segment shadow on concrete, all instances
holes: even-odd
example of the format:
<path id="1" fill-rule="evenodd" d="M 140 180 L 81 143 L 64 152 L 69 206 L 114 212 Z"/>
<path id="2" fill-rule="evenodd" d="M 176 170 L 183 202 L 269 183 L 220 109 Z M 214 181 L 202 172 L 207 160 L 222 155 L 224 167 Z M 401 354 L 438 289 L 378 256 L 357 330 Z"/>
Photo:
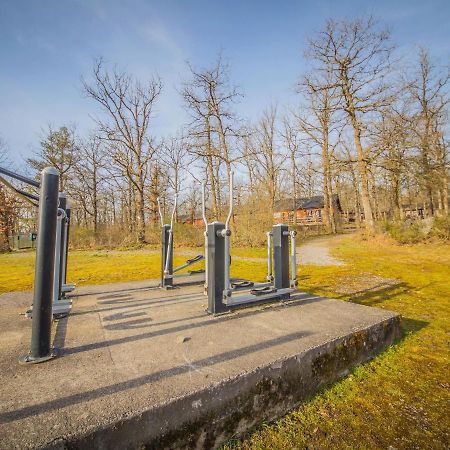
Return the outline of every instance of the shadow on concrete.
<path id="1" fill-rule="evenodd" d="M 77 297 L 82 297 L 94 295 L 113 294 L 115 293 L 130 292 L 142 291 L 159 289 L 159 286 L 156 284 L 150 286 L 135 288 L 127 288 L 111 290 L 107 290 L 98 292 L 92 291 L 94 292 L 79 293 L 68 295 L 66 296 L 69 298 L 76 300 Z"/>
<path id="2" fill-rule="evenodd" d="M 129 336 L 82 345 L 78 347 L 70 347 L 61 351 L 62 355 L 69 355 L 89 351 L 136 341 L 148 339 L 169 334 L 182 332 L 188 330 L 211 326 L 219 322 L 224 322 L 263 314 L 269 311 L 273 311 L 279 308 L 288 308 L 291 306 L 297 306 L 299 302 L 304 302 L 308 301 L 308 297 L 304 298 L 299 298 L 297 301 L 293 300 L 288 303 L 283 303 L 262 309 L 250 310 L 243 310 L 236 314 L 232 313 L 215 317 L 216 316 L 209 316 L 205 313 L 203 316 L 206 320 L 199 322 L 177 326 L 160 330 L 152 331 L 137 335 Z M 321 301 L 317 298 L 313 298 L 312 301 Z"/>
<path id="3" fill-rule="evenodd" d="M 176 323 L 205 318 L 205 313 L 194 316 L 190 316 L 177 319 L 159 322 L 153 322 L 152 318 L 137 319 L 125 322 L 114 324 L 108 325 L 104 325 L 104 327 L 102 328 L 112 331 L 144 328 L 153 327 L 172 324 Z"/>
<path id="4" fill-rule="evenodd" d="M 132 320 L 124 322 L 109 325 L 104 325 L 104 328 L 111 331 L 120 330 L 135 329 L 152 327 L 183 322 L 191 320 L 202 319 L 207 317 L 206 312 L 198 315 L 160 322 L 154 322 L 150 317 Z M 103 317 L 103 321 L 117 321 L 140 316 L 146 315 L 146 307 L 133 309 L 122 313 L 113 314 Z M 320 301 L 321 297 L 311 297 L 310 295 L 302 293 L 304 294 L 298 294 L 291 300 L 286 301 L 283 305 L 288 306 L 292 301 L 297 303 L 301 300 L 303 304 L 308 304 L 316 301 Z"/>
<path id="5" fill-rule="evenodd" d="M 156 372 L 115 384 L 63 397 L 35 405 L 25 407 L 17 410 L 6 412 L 0 414 L 0 422 L 5 423 L 10 422 L 50 411 L 55 410 L 79 403 L 84 402 L 130 389 L 136 388 L 149 383 L 155 382 L 163 378 L 167 378 L 208 367 L 276 346 L 300 339 L 312 334 L 304 331 L 289 334 L 238 349 L 225 352 L 195 361 L 191 362 L 172 368 Z"/>
<path id="6" fill-rule="evenodd" d="M 156 297 L 152 297 L 151 300 L 155 302 L 163 302 L 175 300 L 182 298 L 191 298 L 196 297 L 201 298 L 202 296 L 201 294 L 197 292 L 198 293 L 182 294 L 172 295 L 168 296 Z M 134 297 L 127 295 L 129 296 L 119 298 L 112 300 L 102 301 L 96 302 L 100 305 L 110 305 L 123 303 L 128 305 L 130 297 L 131 299 Z M 135 299 L 135 302 L 145 301 L 149 301 L 151 299 L 145 298 Z"/>
<path id="7" fill-rule="evenodd" d="M 55 348 L 59 348 L 60 349 L 64 347 L 65 340 L 67 332 L 68 320 L 69 316 L 67 316 L 60 319 L 59 319 L 57 324 L 53 343 L 53 347 Z"/>
<path id="8" fill-rule="evenodd" d="M 122 305 L 114 307 L 108 308 L 90 309 L 85 311 L 81 311 L 75 312 L 70 315 L 77 316 L 103 312 L 114 311 L 122 309 L 129 309 L 129 308 L 142 306 L 143 309 L 150 308 L 155 308 L 182 303 L 194 302 L 200 300 L 198 295 L 184 299 L 174 298 L 172 301 L 169 297 L 166 301 L 157 300 L 153 299 L 125 300 L 121 301 Z"/>

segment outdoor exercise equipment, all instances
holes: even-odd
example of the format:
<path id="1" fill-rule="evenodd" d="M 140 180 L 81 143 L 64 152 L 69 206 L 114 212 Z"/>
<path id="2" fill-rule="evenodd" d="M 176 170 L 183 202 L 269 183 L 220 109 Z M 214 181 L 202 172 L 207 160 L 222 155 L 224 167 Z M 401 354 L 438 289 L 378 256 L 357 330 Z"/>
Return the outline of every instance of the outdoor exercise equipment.
<path id="1" fill-rule="evenodd" d="M 174 202 L 170 220 L 170 224 L 165 224 L 162 212 L 159 198 L 157 198 L 158 209 L 162 231 L 161 240 L 161 287 L 168 289 L 183 285 L 203 284 L 205 279 L 188 279 L 192 276 L 205 273 L 205 269 L 195 270 L 191 270 L 186 273 L 176 274 L 176 273 L 197 263 L 204 259 L 204 255 L 198 255 L 188 260 L 180 266 L 173 268 L 173 248 L 174 244 L 173 240 L 174 236 L 173 229 L 174 220 L 177 206 L 177 193 L 174 198 Z"/>
<path id="2" fill-rule="evenodd" d="M 212 314 L 222 313 L 234 308 L 259 302 L 264 302 L 288 299 L 297 286 L 296 271 L 296 231 L 289 231 L 288 226 L 283 224 L 274 225 L 272 231 L 267 233 L 268 242 L 267 247 L 267 283 L 258 283 L 248 280 L 230 278 L 231 257 L 230 252 L 230 238 L 231 234 L 230 223 L 233 213 L 233 172 L 229 178 L 229 211 L 225 223 L 213 222 L 207 225 L 206 241 L 207 245 L 207 276 L 208 312 Z M 289 278 L 289 258 L 291 262 L 291 278 Z M 289 239 L 291 243 L 291 252 L 289 255 Z M 203 194 L 203 210 L 205 208 Z"/>
<path id="3" fill-rule="evenodd" d="M 38 216 L 38 229 L 36 253 L 34 291 L 32 308 L 26 312 L 26 316 L 32 318 L 32 333 L 30 353 L 21 359 L 22 362 L 41 362 L 50 359 L 54 356 L 51 346 L 51 323 L 53 317 L 57 318 L 68 314 L 71 309 L 71 301 L 63 299 L 63 293 L 73 290 L 74 286 L 65 283 L 67 256 L 68 233 L 69 227 L 70 208 L 68 207 L 65 194 L 58 192 L 59 182 L 59 172 L 54 167 L 47 167 L 41 172 L 41 183 L 0 167 L 0 174 L 10 177 L 41 190 L 38 196 L 16 188 L 0 175 L 0 181 L 19 196 L 39 209 Z"/>

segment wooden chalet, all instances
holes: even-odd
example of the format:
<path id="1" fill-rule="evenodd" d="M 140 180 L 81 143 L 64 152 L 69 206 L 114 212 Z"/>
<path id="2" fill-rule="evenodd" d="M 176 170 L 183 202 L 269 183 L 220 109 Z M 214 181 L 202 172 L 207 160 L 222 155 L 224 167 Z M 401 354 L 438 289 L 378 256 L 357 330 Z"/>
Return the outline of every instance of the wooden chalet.
<path id="1" fill-rule="evenodd" d="M 306 225 L 311 224 L 319 224 L 323 223 L 324 207 L 324 198 L 322 194 L 317 196 L 295 199 L 295 205 L 293 199 L 282 199 L 275 202 L 274 209 L 274 219 L 281 222 Z M 333 194 L 332 201 L 333 207 L 335 210 L 335 215 L 338 220 L 341 218 L 342 210 L 339 199 L 338 194 Z"/>

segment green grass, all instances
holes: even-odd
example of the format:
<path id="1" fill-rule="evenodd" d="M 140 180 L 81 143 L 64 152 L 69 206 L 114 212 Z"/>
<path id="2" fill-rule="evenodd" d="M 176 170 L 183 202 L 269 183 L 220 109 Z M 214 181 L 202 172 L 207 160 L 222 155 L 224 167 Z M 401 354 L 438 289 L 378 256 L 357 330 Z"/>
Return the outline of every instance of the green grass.
<path id="1" fill-rule="evenodd" d="M 78 286 L 150 279 L 156 279 L 160 277 L 161 258 L 158 250 L 129 250 L 117 251 L 99 250 L 97 251 L 70 251 L 68 265 L 68 281 L 77 284 Z M 34 274 L 35 252 L 0 253 L 0 294 L 5 292 L 31 290 L 33 286 Z M 253 261 L 235 260 L 232 267 L 232 276 L 249 276 L 253 279 L 263 281 L 266 274 L 266 268 L 263 264 Z M 175 249 L 174 266 L 180 265 L 185 262 L 188 258 L 201 253 L 201 249 Z M 237 249 L 240 256 L 250 255 L 254 256 L 254 249 L 243 250 Z M 183 273 L 190 269 L 199 269 L 204 268 L 204 263 L 200 262 L 178 273 Z"/>
<path id="2" fill-rule="evenodd" d="M 442 244 L 421 244 L 410 246 L 396 246 L 385 242 L 369 243 L 346 237 L 333 251 L 336 256 L 345 260 L 347 265 L 334 267 L 302 266 L 299 270 L 301 289 L 314 293 L 396 311 L 402 314 L 403 340 L 368 363 L 353 369 L 351 375 L 324 390 L 302 406 L 274 424 L 265 424 L 241 441 L 231 442 L 225 448 L 262 449 L 421 449 L 427 448 L 440 449 L 450 448 L 449 432 L 450 426 L 448 410 L 450 401 L 449 367 L 448 362 L 450 280 L 450 246 Z M 75 251 L 70 254 L 68 280 L 80 285 L 155 278 L 159 276 L 160 259 L 159 252 L 137 251 Z M 33 276 L 34 253 L 0 254 L 0 292 L 31 289 Z M 259 280 L 264 280 L 266 268 L 262 261 L 234 259 L 232 275 Z M 234 256 L 265 257 L 265 248 L 253 249 L 233 249 Z M 187 257 L 177 256 L 176 264 L 183 262 Z M 388 283 L 380 283 L 385 278 L 390 279 Z"/>
<path id="3" fill-rule="evenodd" d="M 403 315 L 402 323 L 404 338 L 396 345 L 370 362 L 353 370 L 351 375 L 318 394 L 303 406 L 274 424 L 264 425 L 247 437 L 244 441 L 231 442 L 224 448 L 263 449 L 426 449 L 444 449 L 450 447 L 449 433 L 450 421 L 448 412 L 450 397 L 448 354 L 450 282 L 450 249 L 448 245 L 431 244 L 402 247 L 384 243 L 370 244 L 347 239 L 333 251 L 335 255 L 347 260 L 348 266 L 323 268 L 305 265 L 301 271 L 301 287 L 314 293 L 346 299 L 352 295 L 338 293 L 351 288 L 359 293 L 352 296 L 354 302 L 397 311 Z M 374 276 L 394 279 L 391 284 L 377 289 L 364 289 L 365 280 Z"/>

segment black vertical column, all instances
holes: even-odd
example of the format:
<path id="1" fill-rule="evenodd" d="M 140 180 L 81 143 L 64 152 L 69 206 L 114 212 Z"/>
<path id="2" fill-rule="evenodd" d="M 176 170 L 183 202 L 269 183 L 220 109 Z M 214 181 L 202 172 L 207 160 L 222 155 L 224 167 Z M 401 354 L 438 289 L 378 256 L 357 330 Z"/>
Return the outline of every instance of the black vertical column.
<path id="1" fill-rule="evenodd" d="M 39 203 L 38 230 L 36 256 L 32 324 L 31 349 L 29 355 L 22 358 L 22 362 L 29 362 L 36 363 L 45 361 L 52 358 L 51 343 L 52 303 L 54 272 L 56 231 L 58 202 L 59 172 L 54 167 L 48 167 L 42 170 Z"/>
<path id="2" fill-rule="evenodd" d="M 289 233 L 287 225 L 280 224 L 273 226 L 273 244 L 274 260 L 273 258 L 274 266 L 274 286 L 276 289 L 289 288 Z"/>
<path id="3" fill-rule="evenodd" d="M 161 271 L 161 287 L 173 287 L 173 277 L 167 277 L 164 271 L 166 263 L 167 258 L 167 254 L 169 251 L 169 247 L 170 225 L 167 224 L 162 226 L 162 247 L 161 256 L 162 260 Z M 170 256 L 169 260 L 168 269 L 169 275 L 173 275 L 173 239 L 170 243 Z"/>
<path id="4" fill-rule="evenodd" d="M 207 248 L 208 266 L 208 271 L 206 275 L 207 279 L 208 293 L 208 313 L 215 314 L 227 311 L 227 307 L 223 304 L 223 292 L 225 287 L 224 270 L 224 260 L 225 244 L 224 239 L 221 234 L 225 227 L 224 223 L 216 222 L 208 224 L 207 236 L 208 242 Z"/>

